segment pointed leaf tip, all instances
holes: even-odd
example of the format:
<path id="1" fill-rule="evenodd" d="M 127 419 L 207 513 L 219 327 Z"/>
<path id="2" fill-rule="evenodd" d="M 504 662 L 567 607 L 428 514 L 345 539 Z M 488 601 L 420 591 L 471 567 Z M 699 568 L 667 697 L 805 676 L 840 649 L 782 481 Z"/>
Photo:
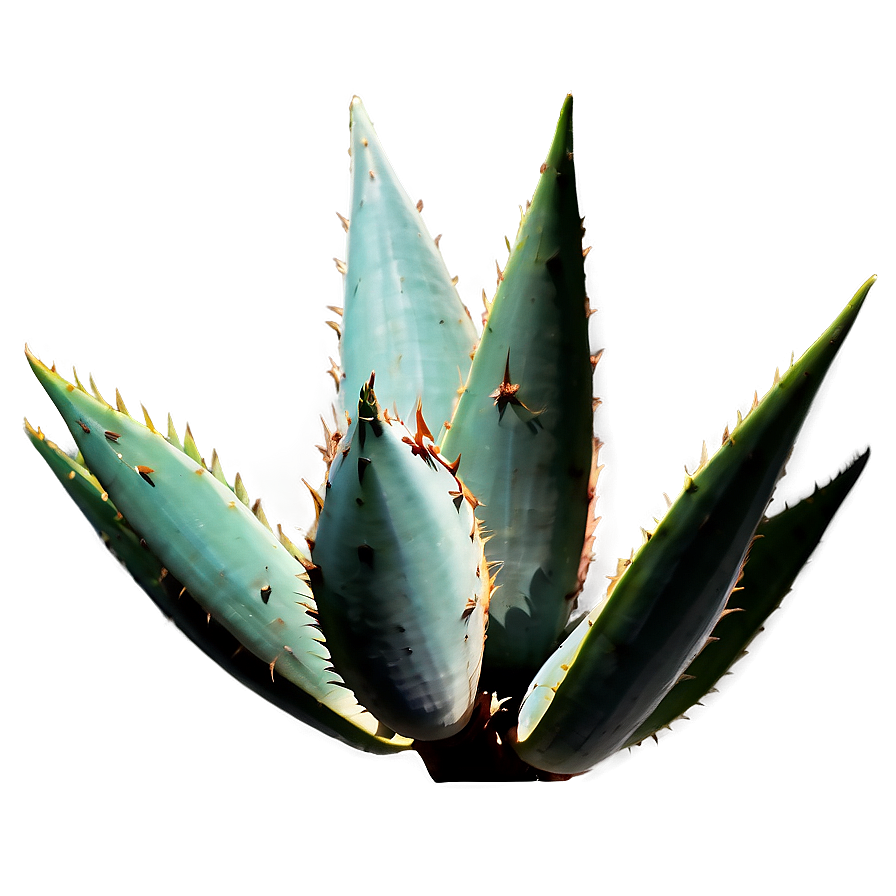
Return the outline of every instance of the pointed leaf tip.
<path id="1" fill-rule="evenodd" d="M 563 103 L 557 125 L 554 138 L 545 162 L 545 168 L 550 167 L 562 171 L 567 164 L 573 160 L 573 100 L 570 93 Z"/>

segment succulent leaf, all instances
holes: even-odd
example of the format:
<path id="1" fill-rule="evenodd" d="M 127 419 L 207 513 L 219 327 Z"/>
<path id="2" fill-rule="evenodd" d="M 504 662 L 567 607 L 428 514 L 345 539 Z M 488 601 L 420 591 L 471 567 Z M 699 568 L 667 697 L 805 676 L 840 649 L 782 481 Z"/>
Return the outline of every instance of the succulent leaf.
<path id="1" fill-rule="evenodd" d="M 337 722 L 343 740 L 349 723 L 359 729 L 354 742 L 374 746 L 370 741 L 379 738 L 385 747 L 392 738 L 391 731 L 381 738 L 382 726 L 358 705 L 353 695 L 333 670 L 317 623 L 316 610 L 303 567 L 225 484 L 158 434 L 68 382 L 27 351 L 30 366 L 64 418 L 90 470 L 133 529 L 142 536 L 152 557 L 186 588 L 203 610 L 268 667 L 270 676 L 279 675 L 307 693 L 307 712 L 326 730 L 334 716 L 348 720 L 345 726 Z M 146 580 L 143 569 L 139 569 L 141 586 Z"/>
<path id="2" fill-rule="evenodd" d="M 461 457 L 459 475 L 482 503 L 477 512 L 489 537 L 485 553 L 498 567 L 483 670 L 485 684 L 506 694 L 523 688 L 555 645 L 570 615 L 584 575 L 580 570 L 586 540 L 596 447 L 592 434 L 592 375 L 582 239 L 573 156 L 572 97 L 567 97 L 534 197 L 522 221 L 511 255 L 498 285 L 466 385 L 441 447 L 447 457 Z"/>
<path id="3" fill-rule="evenodd" d="M 530 765 L 557 773 L 583 772 L 625 745 L 706 643 L 739 576 L 747 551 L 817 389 L 851 326 L 875 278 L 866 282 L 843 312 L 732 433 L 714 457 L 695 476 L 687 478 L 681 495 L 633 560 L 608 599 L 584 619 L 563 646 L 541 667 L 521 705 L 515 750 Z"/>
<path id="4" fill-rule="evenodd" d="M 679 680 L 630 738 L 626 746 L 632 746 L 668 726 L 701 700 L 745 653 L 751 641 L 761 632 L 766 621 L 789 592 L 795 579 L 817 546 L 829 524 L 861 474 L 870 456 L 867 450 L 826 486 L 816 488 L 813 494 L 771 518 L 764 518 L 758 527 L 740 579 L 728 602 L 728 606 L 712 631 L 712 637 L 686 669 Z"/>
<path id="5" fill-rule="evenodd" d="M 352 174 L 352 201 L 345 272 L 345 297 L 340 346 L 342 361 L 342 381 L 355 387 L 366 380 L 372 370 L 376 371 L 378 392 L 384 408 L 396 408 L 400 419 L 412 420 L 418 400 L 436 432 L 451 416 L 459 388 L 467 374 L 477 335 L 469 314 L 460 299 L 437 246 L 427 230 L 417 206 L 411 202 L 394 173 L 359 97 L 353 98 L 350 108 Z"/>
<path id="6" fill-rule="evenodd" d="M 270 667 L 246 650 L 218 621 L 209 618 L 184 587 L 164 566 L 127 522 L 89 470 L 25 421 L 26 434 L 62 485 L 107 546 L 166 617 L 172 620 L 191 642 L 240 682 L 278 707 L 314 728 L 351 746 L 373 753 L 391 753 L 406 747 L 407 743 L 398 737 L 388 740 L 373 735 L 342 717 L 281 676 L 270 674 Z"/>
<path id="7" fill-rule="evenodd" d="M 363 704 L 392 729 L 409 737 L 432 740 L 448 737 L 463 728 L 470 716 L 478 686 L 490 584 L 473 509 L 453 471 L 442 461 L 418 410 L 416 433 L 412 436 L 401 423 L 381 416 L 370 381 L 362 390 L 358 411 L 330 471 L 313 550 L 312 585 L 317 597 L 322 627 L 336 665 Z"/>

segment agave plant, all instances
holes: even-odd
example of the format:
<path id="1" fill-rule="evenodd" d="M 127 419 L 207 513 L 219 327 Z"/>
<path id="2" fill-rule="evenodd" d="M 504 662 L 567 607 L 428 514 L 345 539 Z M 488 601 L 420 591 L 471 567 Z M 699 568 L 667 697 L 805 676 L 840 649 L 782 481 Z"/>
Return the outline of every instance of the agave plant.
<path id="1" fill-rule="evenodd" d="M 25 421 L 30 439 L 105 542 L 155 603 L 213 660 L 263 697 L 324 733 L 369 753 L 416 749 L 435 780 L 563 780 L 666 728 L 714 688 L 777 607 L 867 462 L 868 450 L 828 485 L 771 519 L 764 514 L 814 396 L 875 278 L 868 280 L 832 324 L 731 430 L 711 460 L 706 452 L 665 515 L 611 580 L 606 597 L 589 612 L 575 613 L 592 557 L 599 442 L 593 433 L 592 375 L 600 353 L 589 348 L 589 310 L 572 144 L 572 98 L 566 98 L 540 178 L 478 333 L 415 206 L 400 187 L 359 99 L 351 101 L 352 209 L 343 224 L 348 234 L 344 307 L 336 308 L 341 362 L 332 366 L 340 407 L 324 430 L 325 481 L 312 495 L 316 514 L 303 548 L 270 527 L 258 501 L 252 504 L 239 475 L 229 483 L 216 454 L 205 463 L 188 428 L 181 440 L 169 416 L 167 431 L 133 420 L 118 392 L 114 406 L 104 400 L 93 382 L 67 381 L 25 349 L 33 370 L 64 418 L 81 453 L 70 457 Z"/>

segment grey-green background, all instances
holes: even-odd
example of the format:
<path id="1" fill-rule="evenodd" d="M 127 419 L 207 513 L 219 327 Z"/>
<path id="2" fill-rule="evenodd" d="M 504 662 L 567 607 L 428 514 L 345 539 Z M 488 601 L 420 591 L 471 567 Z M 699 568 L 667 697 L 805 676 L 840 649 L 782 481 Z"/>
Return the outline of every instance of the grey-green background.
<path id="1" fill-rule="evenodd" d="M 320 11 L 288 3 L 8 3 L 0 14 L 0 208 L 6 586 L 2 653 L 4 853 L 0 874 L 9 893 L 56 893 L 89 883 L 93 893 L 322 892 L 425 890 L 430 881 L 475 892 L 884 892 L 890 837 L 893 593 L 889 528 L 893 517 L 890 341 L 894 330 L 894 26 L 885 3 L 382 3 L 347 2 Z M 131 410 L 190 422 L 203 454 L 214 448 L 292 535 L 313 513 L 300 478 L 320 480 L 318 415 L 330 401 L 327 355 L 337 352 L 325 305 L 341 303 L 341 283 L 330 258 L 344 256 L 344 235 L 335 214 L 348 205 L 348 101 L 361 94 L 407 192 L 416 197 L 475 318 L 531 193 L 565 93 L 573 91 L 580 206 L 586 220 L 594 348 L 607 348 L 596 374 L 602 454 L 597 551 L 587 596 L 599 599 L 608 575 L 697 462 L 703 438 L 714 448 L 726 423 L 823 329 L 872 272 L 880 278 L 821 395 L 781 491 L 795 499 L 871 443 L 870 466 L 771 628 L 716 699 L 676 732 L 567 785 L 434 786 L 415 757 L 368 758 L 303 728 L 228 679 L 166 622 L 107 556 L 18 429 L 23 415 L 65 443 L 63 426 L 27 369 L 21 350 L 25 339 L 44 360 L 93 372 L 108 398 L 118 385 Z"/>

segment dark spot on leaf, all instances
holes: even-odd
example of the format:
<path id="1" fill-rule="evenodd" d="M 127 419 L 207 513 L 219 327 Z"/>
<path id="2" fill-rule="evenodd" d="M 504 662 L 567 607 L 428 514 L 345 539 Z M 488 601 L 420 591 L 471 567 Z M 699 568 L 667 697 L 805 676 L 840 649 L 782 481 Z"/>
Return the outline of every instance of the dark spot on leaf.
<path id="1" fill-rule="evenodd" d="M 366 457 L 358 457 L 358 472 L 359 484 L 363 484 L 363 479 L 367 468 L 371 463 L 371 459 Z"/>
<path id="2" fill-rule="evenodd" d="M 360 562 L 373 569 L 374 556 L 374 552 L 372 547 L 366 543 L 358 546 L 357 551 Z"/>

